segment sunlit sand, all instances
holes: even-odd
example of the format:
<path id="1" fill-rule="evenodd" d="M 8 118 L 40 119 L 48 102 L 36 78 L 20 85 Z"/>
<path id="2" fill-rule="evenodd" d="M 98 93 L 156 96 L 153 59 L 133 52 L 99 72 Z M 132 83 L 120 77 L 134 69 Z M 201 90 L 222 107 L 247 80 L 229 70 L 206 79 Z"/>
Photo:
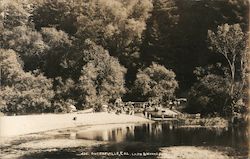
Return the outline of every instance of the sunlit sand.
<path id="1" fill-rule="evenodd" d="M 6 116 L 0 117 L 0 122 L 1 128 L 5 128 L 0 130 L 0 137 L 10 137 L 14 136 L 27 134 L 59 129 L 67 128 L 79 126 L 96 125 L 106 124 L 131 123 L 137 123 L 150 122 L 149 120 L 144 118 L 135 116 L 122 114 L 118 115 L 115 114 L 102 112 L 103 113 L 95 113 L 79 114 L 75 113 L 67 114 L 54 114 L 34 115 L 12 116 Z"/>

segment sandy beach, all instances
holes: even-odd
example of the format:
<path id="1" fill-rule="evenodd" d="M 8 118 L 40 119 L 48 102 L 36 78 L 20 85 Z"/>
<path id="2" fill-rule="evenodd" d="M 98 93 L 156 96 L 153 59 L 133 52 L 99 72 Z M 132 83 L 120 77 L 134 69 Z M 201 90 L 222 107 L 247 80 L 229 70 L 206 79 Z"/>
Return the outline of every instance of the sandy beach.
<path id="1" fill-rule="evenodd" d="M 138 123 L 153 122 L 149 120 L 141 117 L 129 115 L 122 114 L 118 115 L 111 113 L 100 112 L 102 113 L 93 113 L 79 114 L 75 113 L 65 114 L 53 114 L 33 115 L 11 116 L 4 116 L 0 117 L 0 137 L 11 137 L 15 136 L 28 134 L 35 133 L 57 129 L 70 128 L 78 126 L 99 125 L 105 124 L 132 123 Z"/>
<path id="2" fill-rule="evenodd" d="M 65 114 L 52 114 L 34 115 L 12 116 L 4 116 L 0 117 L 0 140 L 2 152 L 0 158 L 4 158 L 8 159 L 17 158 L 30 153 L 41 152 L 41 150 L 50 151 L 66 148 L 85 147 L 89 147 L 98 145 L 103 144 L 108 144 L 104 141 L 86 140 L 76 140 L 68 138 L 60 137 L 58 139 L 57 135 L 70 135 L 69 128 L 73 133 L 75 129 L 80 129 L 88 131 L 97 129 L 100 130 L 104 128 L 111 128 L 127 124 L 137 124 L 151 122 L 153 122 L 149 120 L 141 117 L 129 115 L 122 114 L 118 115 L 111 113 L 107 113 L 104 112 L 100 113 L 87 113 L 79 114 L 75 113 Z M 23 149 L 29 150 L 29 152 L 23 151 Z"/>

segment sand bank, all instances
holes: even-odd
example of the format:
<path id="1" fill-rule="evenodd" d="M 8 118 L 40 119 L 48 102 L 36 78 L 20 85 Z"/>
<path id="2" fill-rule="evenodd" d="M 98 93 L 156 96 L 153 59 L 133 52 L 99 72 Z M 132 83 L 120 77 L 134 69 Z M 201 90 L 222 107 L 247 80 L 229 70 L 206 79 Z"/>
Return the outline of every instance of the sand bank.
<path id="1" fill-rule="evenodd" d="M 101 113 L 95 113 L 79 114 L 75 113 L 67 114 L 54 114 L 34 115 L 12 116 L 4 116 L 0 117 L 0 137 L 10 137 L 19 135 L 23 135 L 32 133 L 36 133 L 50 130 L 67 128 L 79 126 L 96 125 L 106 124 L 129 123 L 139 123 L 150 122 L 150 120 L 141 117 L 121 114 L 119 115 L 108 113 L 103 112 Z"/>

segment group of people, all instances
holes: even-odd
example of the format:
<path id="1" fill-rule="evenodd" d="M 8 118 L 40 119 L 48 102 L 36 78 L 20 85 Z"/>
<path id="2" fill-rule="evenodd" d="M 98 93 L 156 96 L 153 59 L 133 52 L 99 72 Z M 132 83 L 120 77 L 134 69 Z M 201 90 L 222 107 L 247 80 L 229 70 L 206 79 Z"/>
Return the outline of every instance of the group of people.
<path id="1" fill-rule="evenodd" d="M 107 112 L 115 112 L 117 114 L 125 114 L 134 115 L 135 111 L 135 109 L 132 103 L 128 104 L 124 103 L 121 98 L 118 98 L 113 105 L 109 105 L 107 108 Z"/>

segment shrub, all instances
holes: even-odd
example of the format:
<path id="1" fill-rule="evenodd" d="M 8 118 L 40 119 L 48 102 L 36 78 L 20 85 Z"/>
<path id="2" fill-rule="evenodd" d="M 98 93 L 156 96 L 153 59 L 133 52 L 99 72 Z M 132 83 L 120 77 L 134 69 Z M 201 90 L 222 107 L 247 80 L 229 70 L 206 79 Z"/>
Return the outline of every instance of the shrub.
<path id="1" fill-rule="evenodd" d="M 217 113 L 221 115 L 225 115 L 225 109 L 226 111 L 228 106 L 229 107 L 231 100 L 229 91 L 230 85 L 228 80 L 227 79 L 220 76 L 214 75 L 211 74 L 204 77 L 192 87 L 190 92 L 189 93 L 188 100 L 187 111 L 191 113 L 200 113 L 203 115 L 213 114 Z"/>

